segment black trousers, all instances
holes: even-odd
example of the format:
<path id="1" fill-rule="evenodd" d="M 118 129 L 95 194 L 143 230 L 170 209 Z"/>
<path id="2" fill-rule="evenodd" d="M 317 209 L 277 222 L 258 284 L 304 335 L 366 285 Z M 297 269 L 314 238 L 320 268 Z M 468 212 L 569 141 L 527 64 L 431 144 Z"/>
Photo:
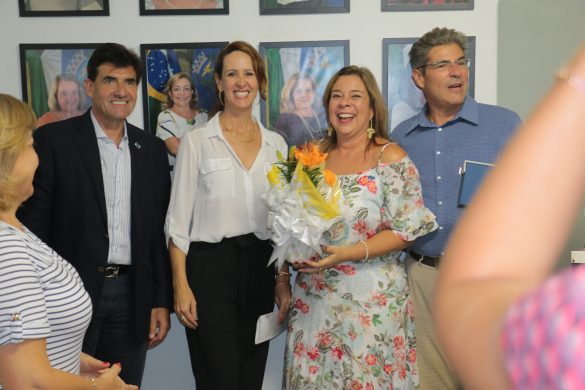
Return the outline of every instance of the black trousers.
<path id="1" fill-rule="evenodd" d="M 188 280 L 196 299 L 199 324 L 196 330 L 186 328 L 186 332 L 192 368 L 196 383 L 197 390 L 219 389 L 226 390 L 261 390 L 269 343 L 254 345 L 256 323 L 259 316 L 271 312 L 274 306 L 274 268 L 266 266 L 273 249 L 268 241 L 259 240 L 252 233 L 247 235 L 225 239 L 219 243 L 213 244 L 197 242 L 190 245 L 186 267 Z"/>
<path id="2" fill-rule="evenodd" d="M 84 352 L 101 360 L 112 364 L 120 362 L 122 369 L 119 376 L 127 383 L 140 386 L 144 370 L 148 345 L 148 340 L 139 340 L 136 336 L 134 311 L 133 306 L 133 293 L 132 282 L 130 274 L 125 274 L 116 278 L 104 280 L 104 284 L 97 308 L 94 311 L 91 322 L 84 339 L 83 348 Z"/>

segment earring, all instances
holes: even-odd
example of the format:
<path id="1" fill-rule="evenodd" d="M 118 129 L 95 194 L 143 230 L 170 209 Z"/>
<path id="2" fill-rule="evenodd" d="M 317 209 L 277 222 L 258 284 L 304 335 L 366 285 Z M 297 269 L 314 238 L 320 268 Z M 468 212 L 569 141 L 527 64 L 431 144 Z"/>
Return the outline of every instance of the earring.
<path id="1" fill-rule="evenodd" d="M 375 135 L 376 131 L 373 127 L 373 118 L 370 118 L 370 121 L 369 128 L 366 129 L 368 139 L 370 139 Z"/>
<path id="2" fill-rule="evenodd" d="M 328 137 L 332 137 L 334 131 L 332 127 L 333 126 L 329 126 L 327 129 L 327 131 Z"/>
<path id="3" fill-rule="evenodd" d="M 225 104 L 222 98 L 222 95 L 223 91 L 218 91 L 218 97 L 220 102 L 222 106 L 225 106 Z"/>

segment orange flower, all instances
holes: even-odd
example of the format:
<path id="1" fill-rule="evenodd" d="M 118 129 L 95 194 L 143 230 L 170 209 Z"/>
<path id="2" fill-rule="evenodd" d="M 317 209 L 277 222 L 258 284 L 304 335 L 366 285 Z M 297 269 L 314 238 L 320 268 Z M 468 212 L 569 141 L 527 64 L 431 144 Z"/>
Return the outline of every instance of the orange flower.
<path id="1" fill-rule="evenodd" d="M 332 171 L 326 169 L 324 170 L 323 171 L 324 179 L 327 185 L 328 185 L 331 187 L 333 186 L 337 177 Z"/>
<path id="2" fill-rule="evenodd" d="M 312 144 L 306 144 L 301 147 L 295 149 L 294 152 L 295 159 L 301 163 L 304 166 L 311 168 L 318 167 L 324 162 L 328 155 L 327 153 L 322 153 L 318 148 L 318 147 Z"/>

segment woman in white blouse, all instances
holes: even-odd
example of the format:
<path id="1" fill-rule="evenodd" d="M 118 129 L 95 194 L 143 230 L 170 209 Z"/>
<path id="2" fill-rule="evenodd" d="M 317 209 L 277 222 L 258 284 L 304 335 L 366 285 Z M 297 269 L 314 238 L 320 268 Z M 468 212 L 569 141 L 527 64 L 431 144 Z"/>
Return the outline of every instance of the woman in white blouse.
<path id="1" fill-rule="evenodd" d="M 267 266 L 272 250 L 267 229 L 267 208 L 260 198 L 268 189 L 266 174 L 271 164 L 277 161 L 277 150 L 286 155 L 287 147 L 283 137 L 266 129 L 252 115 L 252 108 L 258 93 L 264 99 L 267 83 L 264 63 L 256 50 L 248 43 L 237 41 L 229 44 L 221 51 L 216 62 L 215 75 L 220 111 L 203 127 L 186 135 L 180 145 L 165 230 L 172 262 L 175 308 L 179 320 L 186 328 L 192 368 L 198 390 L 215 389 L 261 389 L 269 343 L 254 344 L 257 318 L 272 311 L 275 300 L 279 308 L 279 319 L 283 321 L 290 303 L 289 273 L 283 271 L 275 277 L 273 268 Z"/>
<path id="2" fill-rule="evenodd" d="M 39 239 L 16 218 L 16 210 L 33 192 L 33 177 L 38 165 L 38 158 L 33 146 L 32 130 L 37 120 L 29 106 L 8 95 L 0 94 L 0 389 L 125 389 L 137 389 L 137 386 L 127 385 L 119 378 L 120 366 L 102 362 L 81 352 L 83 338 L 92 315 L 91 301 L 76 270 L 71 265 Z"/>
<path id="3" fill-rule="evenodd" d="M 164 141 L 168 151 L 169 157 L 169 164 L 172 170 L 175 163 L 175 157 L 177 153 L 181 139 L 185 134 L 194 129 L 200 127 L 207 122 L 208 118 L 207 112 L 197 107 L 198 95 L 190 75 L 184 72 L 180 72 L 173 75 L 168 81 L 165 90 L 167 97 L 166 107 L 158 116 L 157 122 L 156 135 Z"/>

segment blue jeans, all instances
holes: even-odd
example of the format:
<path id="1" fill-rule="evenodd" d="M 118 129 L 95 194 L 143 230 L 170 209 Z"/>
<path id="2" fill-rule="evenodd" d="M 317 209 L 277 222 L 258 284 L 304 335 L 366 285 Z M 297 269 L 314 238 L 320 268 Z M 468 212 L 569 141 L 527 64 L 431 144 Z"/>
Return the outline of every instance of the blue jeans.
<path id="1" fill-rule="evenodd" d="M 94 309 L 93 317 L 84 339 L 83 352 L 95 357 L 105 362 L 120 363 L 122 368 L 120 376 L 127 384 L 141 385 L 148 346 L 148 340 L 139 340 L 136 335 L 134 321 L 132 280 L 130 274 L 125 274 L 111 279 L 105 278 L 103 287 L 98 305 Z"/>

